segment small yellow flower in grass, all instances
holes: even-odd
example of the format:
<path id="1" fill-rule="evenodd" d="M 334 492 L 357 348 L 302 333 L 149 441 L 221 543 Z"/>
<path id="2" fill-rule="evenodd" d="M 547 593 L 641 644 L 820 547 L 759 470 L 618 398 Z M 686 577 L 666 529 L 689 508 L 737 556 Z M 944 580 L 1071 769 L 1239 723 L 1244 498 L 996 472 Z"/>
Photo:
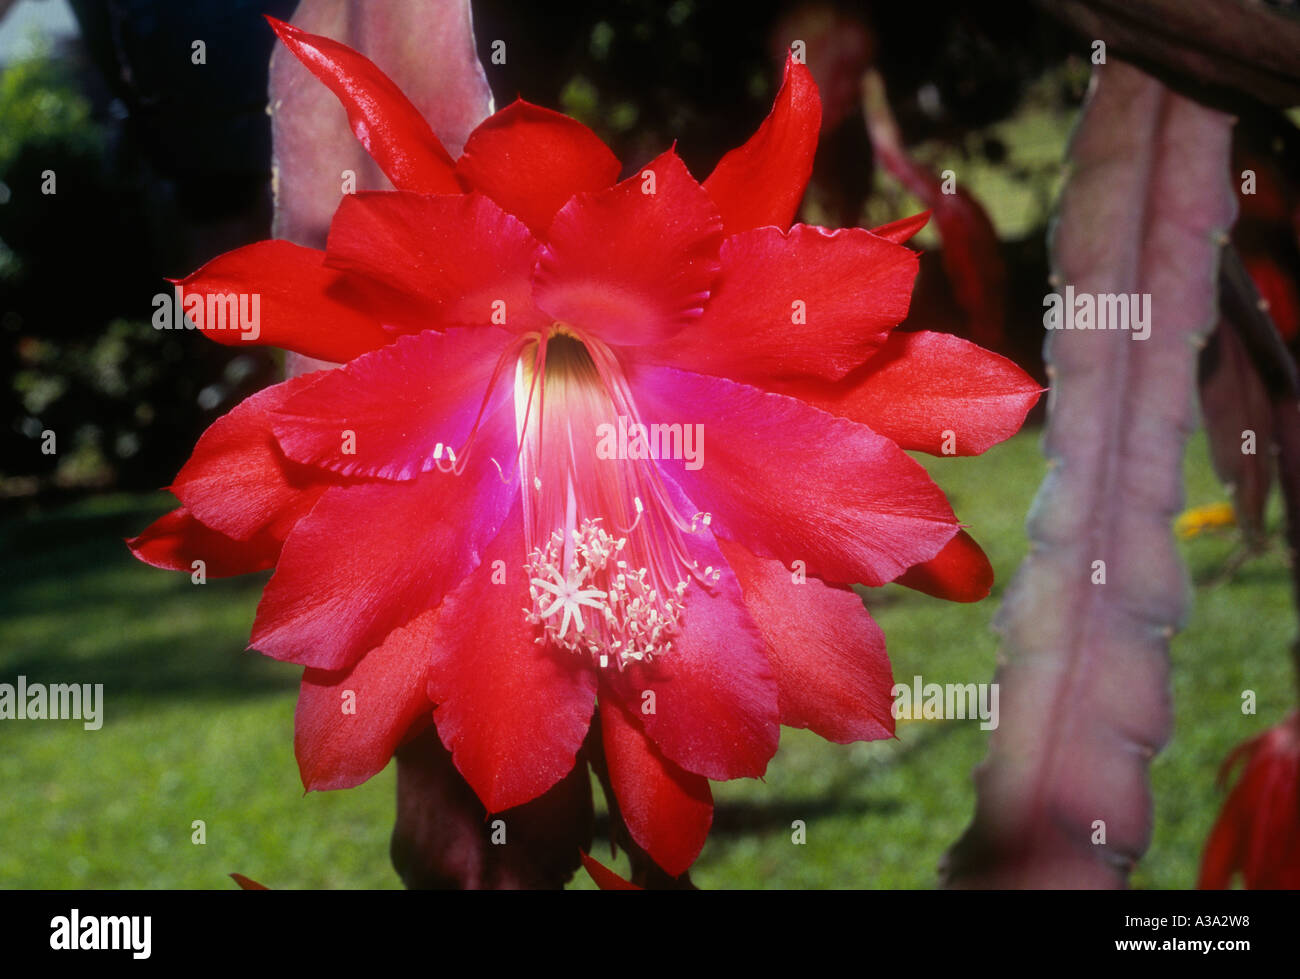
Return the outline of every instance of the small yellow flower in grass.
<path id="1" fill-rule="evenodd" d="M 1205 533 L 1234 527 L 1236 523 L 1234 510 L 1230 502 L 1217 502 L 1187 509 L 1176 519 L 1174 528 L 1177 536 L 1181 539 L 1191 539 Z"/>

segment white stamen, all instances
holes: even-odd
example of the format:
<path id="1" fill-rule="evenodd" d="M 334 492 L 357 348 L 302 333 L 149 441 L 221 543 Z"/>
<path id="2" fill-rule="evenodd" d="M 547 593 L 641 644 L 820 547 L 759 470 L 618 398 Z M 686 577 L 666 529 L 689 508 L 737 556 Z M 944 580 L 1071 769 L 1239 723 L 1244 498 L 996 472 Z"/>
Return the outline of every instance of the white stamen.
<path id="1" fill-rule="evenodd" d="M 628 570 L 626 562 L 615 558 L 627 544 L 626 538 L 613 538 L 599 526 L 599 520 L 585 520 L 567 536 L 560 531 L 553 532 L 545 547 L 533 549 L 528 566 L 533 607 L 525 613 L 530 623 L 541 626 L 543 639 L 567 650 L 593 656 L 604 668 L 613 659 L 621 669 L 631 662 L 643 662 L 671 652 L 689 581 L 683 580 L 663 591 L 658 590 L 647 569 Z M 565 550 L 572 555 L 567 568 L 563 567 Z M 595 614 L 584 620 L 582 608 L 591 609 Z"/>

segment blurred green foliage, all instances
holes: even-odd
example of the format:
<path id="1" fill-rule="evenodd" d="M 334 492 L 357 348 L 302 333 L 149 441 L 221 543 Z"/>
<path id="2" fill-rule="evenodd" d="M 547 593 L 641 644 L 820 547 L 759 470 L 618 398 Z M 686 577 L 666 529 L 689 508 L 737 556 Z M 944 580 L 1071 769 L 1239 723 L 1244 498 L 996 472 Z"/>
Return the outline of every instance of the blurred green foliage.
<path id="1" fill-rule="evenodd" d="M 17 166 L 23 156 L 77 160 L 92 164 L 102 159 L 104 148 L 103 132 L 92 123 L 90 102 L 78 90 L 74 75 L 66 63 L 44 54 L 8 64 L 0 78 L 0 174 L 11 176 L 21 172 Z"/>
<path id="2" fill-rule="evenodd" d="M 154 487 L 170 481 L 206 420 L 268 379 L 266 352 L 233 354 L 191 334 L 154 330 L 147 321 L 153 295 L 171 288 L 160 276 L 158 256 L 177 242 L 166 184 L 118 137 L 110 124 L 97 118 L 70 61 L 39 56 L 7 65 L 0 81 L 0 343 L 7 349 L 0 386 L 0 497 L 28 494 L 41 488 Z M 41 453 L 41 432 L 56 433 L 57 453 Z M 51 174 L 54 193 L 44 192 Z"/>

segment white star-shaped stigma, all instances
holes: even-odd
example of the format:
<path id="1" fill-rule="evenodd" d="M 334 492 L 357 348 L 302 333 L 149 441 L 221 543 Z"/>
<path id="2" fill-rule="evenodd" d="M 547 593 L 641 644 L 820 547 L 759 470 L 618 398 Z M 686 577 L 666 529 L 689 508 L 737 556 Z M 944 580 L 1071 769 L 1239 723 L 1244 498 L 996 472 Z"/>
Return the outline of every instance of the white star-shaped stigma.
<path id="1" fill-rule="evenodd" d="M 553 603 L 540 613 L 542 619 L 547 619 L 562 610 L 564 615 L 558 636 L 564 639 L 571 619 L 575 622 L 576 632 L 581 633 L 585 628 L 580 608 L 584 606 L 598 610 L 605 609 L 606 592 L 595 588 L 582 588 L 580 582 L 563 576 L 559 569 L 549 568 L 553 580 L 542 578 L 532 578 L 530 583 L 554 595 Z"/>

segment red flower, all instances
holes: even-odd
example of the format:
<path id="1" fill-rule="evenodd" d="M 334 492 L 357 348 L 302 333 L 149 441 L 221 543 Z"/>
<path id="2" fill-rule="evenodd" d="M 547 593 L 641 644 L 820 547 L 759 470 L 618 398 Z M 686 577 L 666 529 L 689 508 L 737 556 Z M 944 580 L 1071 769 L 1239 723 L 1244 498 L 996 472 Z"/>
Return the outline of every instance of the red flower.
<path id="1" fill-rule="evenodd" d="M 1225 761 L 1220 776 L 1225 781 L 1239 761 L 1243 764 L 1241 775 L 1232 789 L 1207 841 L 1198 886 L 1203 889 L 1226 889 L 1239 871 L 1246 889 L 1300 889 L 1300 713 L 1294 713 L 1282 723 L 1236 748 Z"/>
<path id="2" fill-rule="evenodd" d="M 961 601 L 983 597 L 992 579 L 986 558 L 959 526 L 943 494 L 903 449 L 977 453 L 1017 431 L 1039 388 L 1012 363 L 948 335 L 890 332 L 906 314 L 917 256 L 901 244 L 925 218 L 873 231 L 790 226 L 810 171 L 821 109 L 806 67 L 791 61 L 770 118 L 701 185 L 671 149 L 618 183 L 620 164 L 593 132 L 569 118 L 519 100 L 481 123 L 454 162 L 414 108 L 371 62 L 339 44 L 272 21 L 283 42 L 341 98 L 355 132 L 398 190 L 344 196 L 323 252 L 273 240 L 222 255 L 180 283 L 189 294 L 259 293 L 263 318 L 257 340 L 345 365 L 291 380 L 251 397 L 209 428 L 171 487 L 183 505 L 130 543 L 141 560 L 186 571 L 200 557 L 211 576 L 276 567 L 257 612 L 251 646 L 306 668 L 297 712 L 296 752 L 307 789 L 355 786 L 383 768 L 399 743 L 430 716 L 459 770 L 491 813 L 521 805 L 545 792 L 572 770 L 598 703 L 609 776 L 631 835 L 669 874 L 681 874 L 698 855 L 713 816 L 709 780 L 762 775 L 785 722 L 842 742 L 891 736 L 891 673 L 880 631 L 848 584 L 895 581 Z M 344 691 L 355 692 L 356 714 L 339 710 Z M 245 342 L 229 330 L 208 334 L 226 344 Z"/>
<path id="3" fill-rule="evenodd" d="M 586 853 L 580 851 L 580 857 L 583 865 L 600 890 L 641 890 L 639 886 L 628 881 L 606 867 Z"/>

